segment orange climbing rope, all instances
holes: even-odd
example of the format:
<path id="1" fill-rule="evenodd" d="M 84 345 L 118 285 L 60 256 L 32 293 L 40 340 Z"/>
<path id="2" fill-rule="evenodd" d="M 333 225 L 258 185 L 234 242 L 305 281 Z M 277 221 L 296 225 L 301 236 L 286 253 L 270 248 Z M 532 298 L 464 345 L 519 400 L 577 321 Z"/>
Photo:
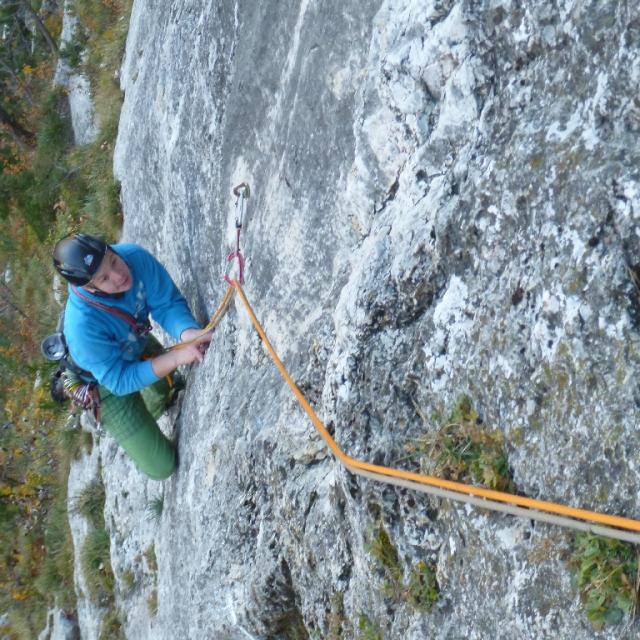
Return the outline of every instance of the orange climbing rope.
<path id="1" fill-rule="evenodd" d="M 213 330 L 225 312 L 234 294 L 237 293 L 263 343 L 279 371 L 322 438 L 337 459 L 351 472 L 377 481 L 409 488 L 448 499 L 470 503 L 479 508 L 503 512 L 529 519 L 539 520 L 558 525 L 591 532 L 596 534 L 640 544 L 640 521 L 624 517 L 611 515 L 537 499 L 521 496 L 375 464 L 350 457 L 339 447 L 315 412 L 282 363 L 255 314 L 238 280 L 232 280 L 221 303 L 202 333 Z"/>
<path id="2" fill-rule="evenodd" d="M 199 336 L 214 330 L 224 314 L 232 297 L 235 292 L 234 286 L 229 286 L 222 301 L 208 323 L 199 333 L 198 337 L 174 345 L 168 349 L 168 351 L 180 349 L 198 340 Z"/>
<path id="3" fill-rule="evenodd" d="M 245 201 L 250 195 L 249 185 L 245 181 L 232 190 L 236 198 L 236 251 L 228 255 L 228 261 L 238 260 L 238 279 L 233 280 L 228 276 L 224 277 L 229 286 L 220 305 L 201 334 L 212 331 L 221 319 L 235 292 L 239 296 L 254 326 L 280 373 L 291 389 L 318 432 L 338 461 L 353 473 L 376 481 L 408 488 L 447 499 L 469 503 L 479 508 L 508 513 L 522 518 L 538 520 L 554 524 L 640 544 L 640 521 L 620 516 L 615 516 L 528 497 L 515 495 L 462 483 L 374 464 L 352 458 L 341 450 L 285 368 L 257 318 L 242 288 L 244 259 L 240 251 L 240 232 L 243 226 Z M 174 346 L 180 348 L 192 341 Z"/>
<path id="4" fill-rule="evenodd" d="M 523 517 L 551 522 L 637 543 L 640 543 L 640 521 L 618 516 L 614 516 L 546 501 L 515 495 L 462 483 L 374 464 L 352 458 L 341 450 L 287 371 L 274 349 L 256 316 L 241 286 L 237 281 L 232 281 L 233 285 L 248 313 L 254 326 L 278 369 L 321 436 L 338 460 L 353 472 L 383 482 L 405 486 L 445 497 L 472 503 L 483 508 L 509 512 Z M 432 488 L 439 491 L 427 491 Z"/>

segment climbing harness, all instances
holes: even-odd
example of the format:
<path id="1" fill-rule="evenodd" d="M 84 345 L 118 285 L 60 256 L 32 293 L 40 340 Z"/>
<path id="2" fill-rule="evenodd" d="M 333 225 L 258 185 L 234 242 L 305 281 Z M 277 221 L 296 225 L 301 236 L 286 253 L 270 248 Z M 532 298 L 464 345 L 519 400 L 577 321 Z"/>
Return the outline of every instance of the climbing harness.
<path id="1" fill-rule="evenodd" d="M 65 392 L 75 405 L 84 410 L 91 416 L 98 427 L 101 423 L 101 398 L 98 384 L 95 380 L 87 381 L 71 368 L 66 367 L 60 374 Z M 148 318 L 143 321 L 138 321 L 134 316 L 123 310 L 109 306 L 100 302 L 93 300 L 82 293 L 77 286 L 73 285 L 71 287 L 75 294 L 89 305 L 104 311 L 122 320 L 140 337 L 148 335 L 151 330 L 151 324 Z M 69 360 L 68 348 L 65 355 Z M 43 352 L 45 343 L 43 341 Z"/>
<path id="2" fill-rule="evenodd" d="M 236 211 L 235 227 L 236 229 L 236 247 L 235 251 L 230 253 L 227 258 L 227 262 L 233 262 L 236 258 L 238 262 L 238 276 L 237 280 L 242 284 L 244 283 L 244 258 L 240 251 L 240 236 L 242 229 L 244 220 L 245 202 L 250 196 L 250 190 L 249 186 L 245 181 L 233 188 L 233 193 L 236 197 L 235 205 Z M 230 285 L 232 285 L 232 279 L 225 273 L 224 280 Z"/>
<path id="3" fill-rule="evenodd" d="M 101 424 L 100 395 L 98 383 L 89 372 L 82 369 L 74 363 L 70 355 L 63 332 L 64 316 L 64 311 L 58 322 L 57 331 L 44 339 L 41 344 L 42 354 L 49 360 L 59 362 L 59 369 L 53 374 L 52 383 L 52 395 L 57 401 L 62 401 L 67 397 L 78 407 L 86 411 L 94 421 L 97 426 Z M 122 320 L 140 337 L 145 337 L 151 330 L 151 324 L 147 317 L 144 321 L 138 321 L 134 316 L 123 310 L 115 308 L 89 298 L 80 291 L 77 286 L 71 285 L 72 289 L 77 296 L 88 304 L 106 312 Z M 170 376 L 168 376 L 169 384 L 172 385 Z"/>
<path id="4" fill-rule="evenodd" d="M 336 443 L 282 363 L 255 314 L 244 292 L 240 279 L 225 278 L 229 285 L 222 301 L 203 332 L 213 330 L 229 305 L 234 294 L 237 294 L 271 358 L 319 434 L 338 461 L 352 473 L 380 482 L 403 487 L 447 499 L 468 503 L 478 508 L 506 513 L 530 520 L 536 520 L 630 542 L 640 545 L 640 521 L 624 517 L 607 514 L 517 495 L 371 463 L 350 457 Z M 230 259 L 239 254 L 239 231 L 238 243 L 235 254 L 230 254 Z M 182 343 L 174 348 L 181 348 Z M 241 228 L 241 220 L 237 228 Z"/>

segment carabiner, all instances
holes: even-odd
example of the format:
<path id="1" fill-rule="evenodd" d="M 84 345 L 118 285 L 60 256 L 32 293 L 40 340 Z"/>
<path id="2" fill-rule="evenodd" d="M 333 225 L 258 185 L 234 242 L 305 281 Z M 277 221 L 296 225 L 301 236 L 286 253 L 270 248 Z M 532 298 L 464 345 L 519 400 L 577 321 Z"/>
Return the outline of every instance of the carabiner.
<path id="1" fill-rule="evenodd" d="M 235 208 L 236 206 L 236 217 L 235 224 L 237 229 L 241 229 L 243 225 L 244 215 L 244 201 L 250 197 L 250 188 L 247 182 L 242 182 L 233 188 L 233 193 L 236 197 Z M 237 211 L 240 204 L 240 215 L 238 218 Z"/>

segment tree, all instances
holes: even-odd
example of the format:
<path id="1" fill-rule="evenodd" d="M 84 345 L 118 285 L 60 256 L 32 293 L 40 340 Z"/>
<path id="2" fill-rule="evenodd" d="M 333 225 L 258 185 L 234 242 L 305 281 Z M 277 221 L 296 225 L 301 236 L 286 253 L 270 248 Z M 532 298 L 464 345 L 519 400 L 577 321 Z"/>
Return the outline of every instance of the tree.
<path id="1" fill-rule="evenodd" d="M 7 112 L 0 102 L 0 125 L 3 125 L 9 133 L 14 141 L 23 149 L 35 149 L 36 137 L 34 133 L 28 130 Z"/>
<path id="2" fill-rule="evenodd" d="M 53 38 L 36 11 L 33 8 L 29 0 L 19 0 L 19 6 L 22 7 L 26 15 L 32 19 L 37 29 L 43 37 L 51 52 L 57 59 L 59 53 L 58 48 Z"/>
<path id="3" fill-rule="evenodd" d="M 4 282 L 0 281 L 0 314 L 7 311 L 8 309 L 12 309 L 16 313 L 26 320 L 32 321 L 31 319 L 20 307 L 15 301 L 15 295 L 9 285 Z"/>
<path id="4" fill-rule="evenodd" d="M 28 32 L 33 33 L 34 30 L 40 33 L 50 52 L 56 59 L 58 55 L 58 48 L 51 34 L 36 10 L 32 6 L 30 0 L 0 0 L 0 21 L 5 27 L 5 31 L 4 35 L 6 38 L 6 25 L 13 23 L 20 23 Z"/>

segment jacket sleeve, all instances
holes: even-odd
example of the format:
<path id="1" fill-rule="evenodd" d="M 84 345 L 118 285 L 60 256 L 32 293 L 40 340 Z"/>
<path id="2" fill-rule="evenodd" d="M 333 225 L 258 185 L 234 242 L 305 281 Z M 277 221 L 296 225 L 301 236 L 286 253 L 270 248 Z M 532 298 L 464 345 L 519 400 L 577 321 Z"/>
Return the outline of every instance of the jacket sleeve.
<path id="1" fill-rule="evenodd" d="M 81 367 L 91 372 L 98 382 L 109 390 L 115 395 L 124 395 L 138 391 L 160 379 L 154 373 L 150 360 L 142 361 L 127 361 L 123 359 L 119 344 L 99 330 L 84 333 L 82 342 L 76 346 L 71 340 L 69 347 L 72 358 Z"/>
<path id="2" fill-rule="evenodd" d="M 191 313 L 187 303 L 163 265 L 147 251 L 143 249 L 142 259 L 144 273 L 143 277 L 147 293 L 147 302 L 152 318 L 162 326 L 174 339 L 179 340 L 182 332 L 188 328 L 200 328 L 198 324 Z"/>

